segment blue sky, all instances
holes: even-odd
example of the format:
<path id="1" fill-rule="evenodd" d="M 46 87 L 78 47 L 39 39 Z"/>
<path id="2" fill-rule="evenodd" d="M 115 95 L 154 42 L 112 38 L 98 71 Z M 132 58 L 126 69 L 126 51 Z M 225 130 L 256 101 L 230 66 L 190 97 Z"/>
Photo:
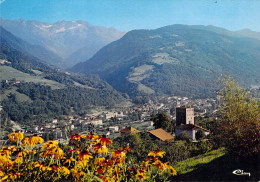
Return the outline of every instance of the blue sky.
<path id="1" fill-rule="evenodd" d="M 260 0 L 0 0 L 0 16 L 5 19 L 17 19 L 21 18 L 27 20 L 36 20 L 46 22 L 53 23 L 59 20 L 84 20 L 94 25 L 100 25 L 108 27 L 114 27 L 123 31 L 128 31 L 134 29 L 151 29 L 173 24 L 207 25 L 213 25 L 223 27 L 232 30 L 237 30 L 245 28 L 249 28 L 256 31 L 260 31 Z"/>

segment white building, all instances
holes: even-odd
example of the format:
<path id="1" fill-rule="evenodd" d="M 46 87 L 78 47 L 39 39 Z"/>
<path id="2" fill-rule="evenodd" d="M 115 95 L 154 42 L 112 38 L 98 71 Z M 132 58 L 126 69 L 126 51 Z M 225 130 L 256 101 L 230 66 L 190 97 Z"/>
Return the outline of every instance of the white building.
<path id="1" fill-rule="evenodd" d="M 108 131 L 117 132 L 119 131 L 119 127 L 117 126 L 110 126 L 108 129 L 110 130 Z"/>
<path id="2" fill-rule="evenodd" d="M 180 136 L 183 132 L 186 132 L 188 135 L 192 140 L 196 140 L 196 135 L 197 131 L 202 130 L 206 136 L 207 135 L 211 132 L 210 131 L 197 125 L 193 124 L 184 124 L 186 125 L 182 125 L 176 126 L 175 131 L 175 135 L 176 137 Z"/>

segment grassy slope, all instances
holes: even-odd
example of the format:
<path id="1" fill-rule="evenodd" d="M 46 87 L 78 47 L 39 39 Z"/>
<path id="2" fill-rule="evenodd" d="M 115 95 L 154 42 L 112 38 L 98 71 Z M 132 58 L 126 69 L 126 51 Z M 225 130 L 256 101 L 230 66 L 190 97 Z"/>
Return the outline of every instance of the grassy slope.
<path id="1" fill-rule="evenodd" d="M 219 149 L 207 153 L 203 155 L 197 156 L 178 163 L 174 166 L 178 174 L 179 175 L 170 180 L 177 181 L 256 181 L 260 180 L 259 159 L 255 160 L 239 161 L 234 157 L 226 153 L 224 149 Z M 245 176 L 237 176 L 232 173 L 235 169 L 240 169 L 251 173 L 251 177 Z"/>
<path id="2" fill-rule="evenodd" d="M 26 101 L 31 102 L 30 96 L 29 98 L 27 95 L 26 95 L 19 92 L 17 92 L 15 87 L 11 88 L 13 89 L 7 90 L 3 93 L 5 94 L 1 94 L 0 97 L 0 101 L 4 100 L 10 93 L 16 94 L 17 98 L 19 102 L 23 102 Z"/>
<path id="3" fill-rule="evenodd" d="M 44 85 L 47 85 L 52 87 L 52 89 L 56 89 L 63 88 L 64 86 L 64 85 L 59 83 L 52 80 L 45 79 L 40 76 L 33 76 L 29 74 L 25 73 L 22 72 L 16 69 L 9 66 L 0 66 L 0 80 L 9 80 L 13 78 L 16 78 L 16 80 L 21 81 L 32 82 L 36 83 L 40 83 Z"/>

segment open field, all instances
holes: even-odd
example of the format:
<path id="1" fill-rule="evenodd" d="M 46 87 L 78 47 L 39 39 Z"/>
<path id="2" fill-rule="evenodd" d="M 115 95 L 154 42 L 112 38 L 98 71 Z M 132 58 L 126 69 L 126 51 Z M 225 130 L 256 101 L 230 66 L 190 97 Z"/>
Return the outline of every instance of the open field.
<path id="1" fill-rule="evenodd" d="M 4 100 L 10 93 L 16 94 L 16 98 L 17 98 L 19 102 L 29 101 L 30 102 L 31 100 L 28 96 L 19 92 L 17 92 L 15 87 L 11 88 L 13 89 L 7 90 L 2 94 L 1 93 L 0 100 L 0 101 Z"/>
<path id="2" fill-rule="evenodd" d="M 9 66 L 0 66 L 0 76 L 1 80 L 12 80 L 10 79 L 16 78 L 17 81 L 21 81 L 30 82 L 39 83 L 45 85 L 51 86 L 52 89 L 59 89 L 64 87 L 64 85 L 62 84 L 51 80 L 45 79 L 40 76 L 33 76 L 29 74 L 25 73 L 22 72 Z"/>

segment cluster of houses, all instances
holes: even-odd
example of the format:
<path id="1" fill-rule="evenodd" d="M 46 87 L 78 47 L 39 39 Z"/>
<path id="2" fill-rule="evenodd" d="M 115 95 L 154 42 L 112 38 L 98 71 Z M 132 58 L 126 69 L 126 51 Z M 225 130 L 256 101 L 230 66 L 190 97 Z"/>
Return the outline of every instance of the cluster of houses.
<path id="1" fill-rule="evenodd" d="M 180 107 L 176 108 L 176 122 L 175 133 L 175 137 L 177 137 L 181 135 L 185 132 L 189 138 L 190 137 L 194 142 L 196 139 L 196 134 L 199 130 L 203 132 L 206 136 L 207 135 L 211 132 L 210 131 L 202 127 L 195 124 L 194 119 L 194 108 L 185 106 Z M 154 130 L 148 131 L 151 137 L 155 139 L 158 139 L 162 141 L 169 141 L 167 142 L 174 140 L 174 136 L 161 128 L 159 128 Z M 120 131 L 120 132 L 124 134 L 127 133 L 136 133 L 140 132 L 140 131 L 132 127 L 128 127 L 124 129 Z"/>
<path id="2" fill-rule="evenodd" d="M 177 107 L 175 111 L 176 125 L 174 134 L 169 133 L 162 129 L 163 128 L 154 129 L 152 121 L 150 115 L 148 118 L 148 113 L 155 108 L 144 106 L 147 113 L 147 119 L 149 120 L 143 121 L 145 120 L 136 121 L 138 125 L 138 123 L 146 123 L 143 128 L 143 129 L 131 127 L 136 122 L 127 123 L 121 122 L 121 125 L 109 125 L 105 126 L 107 121 L 111 119 L 115 118 L 123 120 L 131 111 L 130 109 L 126 112 L 121 111 L 119 112 L 109 112 L 101 113 L 101 115 L 93 115 L 87 117 L 75 116 L 68 116 L 63 120 L 53 119 L 51 123 L 46 123 L 41 126 L 36 126 L 28 127 L 23 131 L 30 135 L 36 134 L 40 136 L 45 136 L 51 134 L 54 139 L 64 139 L 68 137 L 71 133 L 77 132 L 81 132 L 85 133 L 91 131 L 89 127 L 94 130 L 97 134 L 106 134 L 110 135 L 121 136 L 127 133 L 139 133 L 139 130 L 145 131 L 149 132 L 150 136 L 155 139 L 158 139 L 162 141 L 172 141 L 176 138 L 184 133 L 189 136 L 192 140 L 196 141 L 196 132 L 200 130 L 206 135 L 208 135 L 210 131 L 195 124 L 194 119 L 194 108 L 185 106 Z M 165 107 L 162 103 L 159 107 L 158 104 L 156 109 Z M 133 110 L 133 112 L 137 110 Z"/>

